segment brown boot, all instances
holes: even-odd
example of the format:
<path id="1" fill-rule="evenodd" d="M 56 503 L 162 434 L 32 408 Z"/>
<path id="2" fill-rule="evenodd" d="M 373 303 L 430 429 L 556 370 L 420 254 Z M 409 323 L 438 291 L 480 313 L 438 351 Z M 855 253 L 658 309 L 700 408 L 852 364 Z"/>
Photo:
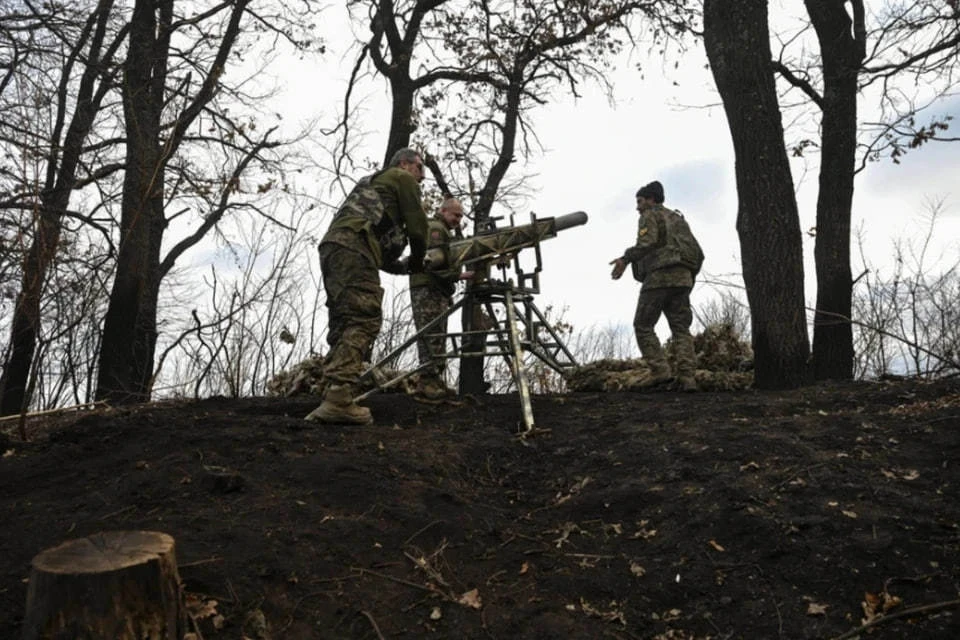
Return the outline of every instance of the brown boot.
<path id="1" fill-rule="evenodd" d="M 447 388 L 445 384 L 440 378 L 434 377 L 426 377 L 421 378 L 417 386 L 416 395 L 419 395 L 429 400 L 441 400 L 451 395 L 451 390 Z"/>
<path id="2" fill-rule="evenodd" d="M 669 366 L 666 362 L 648 363 L 650 370 L 639 382 L 639 386 L 642 388 L 652 387 L 671 380 L 672 378 Z"/>
<path id="3" fill-rule="evenodd" d="M 346 385 L 330 385 L 327 389 L 322 403 L 307 416 L 305 420 L 333 424 L 366 425 L 373 423 L 373 419 L 369 409 L 358 405 L 354 402 L 351 388 Z"/>

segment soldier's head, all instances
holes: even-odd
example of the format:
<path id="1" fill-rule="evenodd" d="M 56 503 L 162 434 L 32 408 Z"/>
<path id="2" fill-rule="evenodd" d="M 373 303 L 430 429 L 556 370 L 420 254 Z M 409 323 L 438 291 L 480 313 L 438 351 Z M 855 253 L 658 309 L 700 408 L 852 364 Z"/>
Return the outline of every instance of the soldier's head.
<path id="1" fill-rule="evenodd" d="M 459 200 L 453 197 L 449 197 L 444 199 L 439 209 L 439 217 L 448 229 L 452 230 L 460 227 L 464 213 L 462 205 Z"/>
<path id="2" fill-rule="evenodd" d="M 407 147 L 396 151 L 391 158 L 389 165 L 391 167 L 398 167 L 405 170 L 409 173 L 416 179 L 418 183 L 423 181 L 424 177 L 424 168 L 422 158 L 419 152 L 411 148 Z"/>
<path id="3" fill-rule="evenodd" d="M 636 193 L 637 209 L 642 211 L 643 210 L 664 202 L 664 190 L 662 184 L 658 181 L 653 181 L 640 188 Z"/>

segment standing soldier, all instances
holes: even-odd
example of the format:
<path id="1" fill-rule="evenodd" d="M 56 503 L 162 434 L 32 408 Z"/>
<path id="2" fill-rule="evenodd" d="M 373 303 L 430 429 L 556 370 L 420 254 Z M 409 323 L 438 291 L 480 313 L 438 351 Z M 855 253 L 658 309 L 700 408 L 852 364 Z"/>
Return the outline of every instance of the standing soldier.
<path id="1" fill-rule="evenodd" d="M 614 265 L 611 276 L 616 280 L 622 276 L 628 264 L 632 267 L 633 275 L 642 285 L 634 320 L 635 336 L 642 355 L 649 367 L 649 373 L 640 382 L 641 387 L 649 387 L 671 380 L 671 370 L 654 329 L 661 313 L 667 317 L 675 349 L 677 386 L 684 391 L 695 391 L 697 387 L 694 375 L 696 359 L 690 329 L 692 318 L 689 296 L 695 280 L 703 261 L 703 253 L 682 215 L 663 206 L 664 192 L 661 182 L 653 181 L 636 192 L 637 209 L 640 215 L 637 242 L 609 264 Z"/>
<path id="2" fill-rule="evenodd" d="M 422 272 L 425 252 L 426 219 L 422 206 L 420 186 L 424 176 L 423 162 L 419 152 L 404 147 L 393 154 L 388 168 L 360 180 L 335 215 L 319 246 L 322 275 L 327 298 L 329 351 L 324 361 L 323 376 L 326 386 L 322 403 L 307 416 L 307 420 L 338 424 L 370 424 L 373 420 L 369 409 L 356 404 L 357 381 L 381 327 L 383 290 L 380 285 L 378 269 L 393 273 L 407 273 L 407 266 L 399 260 L 409 238 L 410 247 L 409 272 Z"/>
<path id="3" fill-rule="evenodd" d="M 418 332 L 449 309 L 457 281 L 472 278 L 473 272 L 462 272 L 457 268 L 416 273 L 410 276 L 410 293 L 414 322 Z M 447 329 L 447 317 L 432 327 L 428 334 L 438 334 L 420 338 L 417 343 L 419 365 L 430 365 L 421 371 L 418 393 L 429 399 L 440 399 L 450 393 L 443 378 L 446 367 L 445 348 L 445 336 Z M 446 251 L 451 239 L 451 232 L 459 234 L 463 211 L 460 201 L 452 197 L 444 198 L 438 213 L 428 223 L 428 249 L 440 249 Z"/>

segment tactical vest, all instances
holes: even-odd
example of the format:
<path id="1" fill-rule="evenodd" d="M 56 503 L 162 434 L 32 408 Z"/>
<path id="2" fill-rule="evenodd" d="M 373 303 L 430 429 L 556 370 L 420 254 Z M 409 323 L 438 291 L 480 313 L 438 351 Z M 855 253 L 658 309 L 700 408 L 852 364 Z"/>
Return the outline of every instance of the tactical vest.
<path id="1" fill-rule="evenodd" d="M 661 269 L 674 266 L 682 266 L 690 270 L 694 277 L 700 272 L 704 259 L 703 251 L 682 214 L 662 206 L 651 216 L 652 222 L 657 225 L 659 242 L 652 252 L 643 258 L 631 264 L 634 278 L 642 282 L 648 273 Z"/>
<path id="2" fill-rule="evenodd" d="M 400 224 L 387 213 L 380 197 L 372 182 L 380 174 L 378 173 L 360 179 L 332 219 L 336 221 L 347 217 L 365 220 L 367 230 L 374 238 L 380 247 L 383 264 L 388 264 L 397 260 L 406 248 L 407 238 Z"/>

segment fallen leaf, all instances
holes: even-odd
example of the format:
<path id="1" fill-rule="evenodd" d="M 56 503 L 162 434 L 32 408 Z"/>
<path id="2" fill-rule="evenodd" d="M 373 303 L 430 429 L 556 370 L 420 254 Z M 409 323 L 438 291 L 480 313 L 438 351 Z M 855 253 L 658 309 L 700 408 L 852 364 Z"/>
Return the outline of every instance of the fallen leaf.
<path id="1" fill-rule="evenodd" d="M 709 543 L 714 549 L 723 553 L 726 549 L 714 540 L 710 540 Z"/>
<path id="2" fill-rule="evenodd" d="M 431 620 L 438 620 L 442 618 L 442 613 L 439 607 L 434 607 L 431 611 L 430 616 L 429 616 Z"/>
<path id="3" fill-rule="evenodd" d="M 651 529 L 645 528 L 649 521 L 645 519 L 636 523 L 638 530 L 631 535 L 630 539 L 649 539 L 657 535 L 657 529 Z"/>
<path id="4" fill-rule="evenodd" d="M 630 572 L 637 577 L 641 577 L 645 575 L 645 568 L 640 564 L 635 562 L 631 562 L 630 567 Z"/>
<path id="5" fill-rule="evenodd" d="M 526 562 L 522 563 L 521 568 L 519 572 L 520 576 L 526 574 L 529 570 L 529 563 Z"/>
<path id="6" fill-rule="evenodd" d="M 861 624 L 867 624 L 872 622 L 886 614 L 889 610 L 902 604 L 902 598 L 889 594 L 886 590 L 877 594 L 869 592 L 865 592 L 863 601 L 860 606 L 865 614 Z"/>
<path id="7" fill-rule="evenodd" d="M 917 470 L 912 469 L 907 471 L 901 476 L 904 480 L 908 480 L 908 481 L 917 479 L 920 475 Z"/>
<path id="8" fill-rule="evenodd" d="M 475 609 L 483 608 L 479 594 L 478 589 L 473 589 L 466 592 L 459 597 L 458 604 Z"/>
<path id="9" fill-rule="evenodd" d="M 206 599 L 196 594 L 187 593 L 184 600 L 184 605 L 190 615 L 195 619 L 200 620 L 217 615 L 217 611 L 218 601 L 213 599 Z"/>
<path id="10" fill-rule="evenodd" d="M 626 627 L 627 622 L 623 612 L 618 609 L 619 605 L 617 601 L 610 601 L 610 610 L 605 611 L 593 605 L 581 597 L 580 605 L 583 612 L 592 617 L 596 617 L 608 622 L 617 622 Z"/>
<path id="11" fill-rule="evenodd" d="M 842 510 L 841 513 L 846 516 L 852 519 L 854 519 L 858 518 L 858 514 L 856 512 L 848 510 Z"/>
<path id="12" fill-rule="evenodd" d="M 821 604 L 813 602 L 809 602 L 807 607 L 806 614 L 810 616 L 814 616 L 825 615 L 827 609 L 829 605 Z"/>
<path id="13" fill-rule="evenodd" d="M 740 471 L 751 470 L 760 470 L 760 465 L 753 461 L 747 463 L 740 466 L 739 469 Z"/>

